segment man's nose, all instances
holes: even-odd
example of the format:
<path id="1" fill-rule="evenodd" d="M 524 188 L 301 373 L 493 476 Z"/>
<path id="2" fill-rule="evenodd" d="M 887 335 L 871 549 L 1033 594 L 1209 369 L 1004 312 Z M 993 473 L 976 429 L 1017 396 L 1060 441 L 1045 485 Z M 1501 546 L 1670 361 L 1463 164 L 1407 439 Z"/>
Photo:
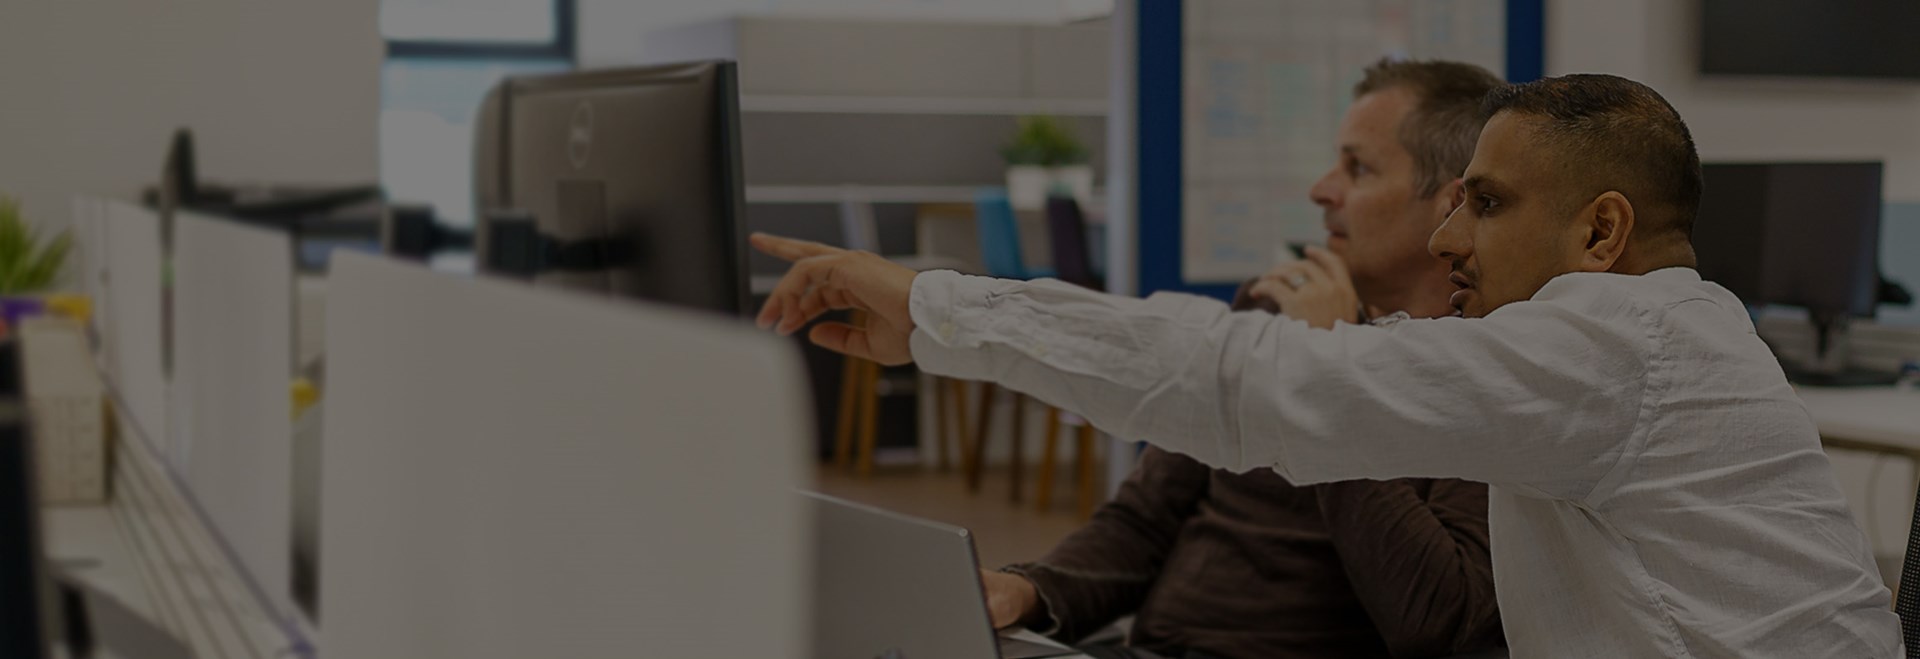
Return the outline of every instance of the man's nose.
<path id="1" fill-rule="evenodd" d="M 1345 187 L 1339 179 L 1337 166 L 1327 172 L 1310 188 L 1309 194 L 1311 201 L 1322 208 L 1331 209 L 1339 205 Z"/>
<path id="2" fill-rule="evenodd" d="M 1464 260 L 1471 252 L 1471 244 L 1462 225 L 1464 221 L 1460 214 L 1460 208 L 1456 207 L 1430 237 L 1428 248 L 1430 253 L 1437 258 L 1448 261 Z"/>

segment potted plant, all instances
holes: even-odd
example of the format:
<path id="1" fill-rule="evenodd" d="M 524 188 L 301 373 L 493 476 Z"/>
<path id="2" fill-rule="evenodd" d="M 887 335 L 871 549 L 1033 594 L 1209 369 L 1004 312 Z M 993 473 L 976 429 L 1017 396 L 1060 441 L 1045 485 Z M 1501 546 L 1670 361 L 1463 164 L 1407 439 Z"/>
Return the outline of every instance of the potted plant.
<path id="1" fill-rule="evenodd" d="M 1051 148 L 1048 143 L 1048 129 L 1045 117 L 1026 117 L 1019 120 L 1019 128 L 1011 142 L 1001 148 L 1001 154 L 1007 166 L 1006 183 L 1009 200 L 1015 209 L 1030 209 L 1042 206 L 1052 179 L 1048 167 Z"/>
<path id="2" fill-rule="evenodd" d="M 37 313 L 44 307 L 43 297 L 58 281 L 72 247 L 72 237 L 70 231 L 63 231 L 50 240 L 43 241 L 38 229 L 28 224 L 21 215 L 18 202 L 6 197 L 0 197 L 0 315 L 9 327 L 14 326 L 20 317 Z"/>
<path id="3" fill-rule="evenodd" d="M 1089 151 L 1060 120 L 1047 116 L 1029 116 L 1021 118 L 1013 141 L 1002 147 L 1001 153 L 1008 166 L 1007 183 L 1009 198 L 1015 208 L 1025 210 L 1044 208 L 1046 195 L 1059 189 L 1084 202 L 1092 196 L 1093 170 L 1089 162 Z"/>

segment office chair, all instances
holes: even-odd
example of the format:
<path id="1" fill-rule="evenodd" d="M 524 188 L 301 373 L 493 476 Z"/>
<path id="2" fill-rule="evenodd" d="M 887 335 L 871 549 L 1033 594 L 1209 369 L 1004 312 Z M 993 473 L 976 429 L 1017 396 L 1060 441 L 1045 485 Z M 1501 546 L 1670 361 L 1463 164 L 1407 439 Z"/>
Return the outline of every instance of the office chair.
<path id="1" fill-rule="evenodd" d="M 1051 250 L 1058 278 L 1069 283 L 1096 290 L 1105 290 L 1104 282 L 1095 269 L 1092 249 L 1089 243 L 1087 222 L 1080 206 L 1074 198 L 1056 195 L 1048 198 L 1046 208 L 1051 240 Z"/>
<path id="2" fill-rule="evenodd" d="M 1021 243 L 1019 221 L 1005 189 L 989 188 L 975 194 L 975 223 L 979 240 L 981 260 L 987 275 L 998 278 L 1024 280 L 1054 277 L 1054 271 L 1043 268 L 1031 268 L 1025 265 Z M 979 492 L 984 469 L 985 445 L 991 425 L 993 405 L 998 389 L 993 383 L 982 382 L 977 421 L 973 424 L 971 441 L 967 440 L 966 397 L 963 383 L 953 397 L 959 410 L 962 439 L 962 469 L 969 492 Z M 1012 415 L 1011 500 L 1017 503 L 1022 499 L 1025 395 L 1014 394 Z"/>
<path id="3" fill-rule="evenodd" d="M 982 260 L 987 275 L 998 278 L 1023 280 L 1055 277 L 1055 271 L 1044 268 L 1030 268 L 1024 263 L 1018 219 L 1005 191 L 998 189 L 988 189 L 977 193 L 975 199 L 977 228 L 979 233 Z"/>
<path id="4" fill-rule="evenodd" d="M 1095 290 L 1105 290 L 1105 283 L 1094 268 L 1093 250 L 1089 243 L 1087 222 L 1080 206 L 1072 196 L 1050 195 L 1046 203 L 1046 209 L 1053 261 L 1060 280 Z M 1075 472 L 1079 491 L 1077 507 L 1080 518 L 1090 518 L 1097 495 L 1095 467 L 1095 428 L 1085 420 L 1050 407 L 1047 412 L 1046 435 L 1036 496 L 1036 507 L 1043 511 L 1050 507 L 1054 483 L 1059 434 L 1063 424 L 1076 427 Z"/>
<path id="5" fill-rule="evenodd" d="M 842 468 L 854 468 L 861 478 L 870 477 L 874 467 L 881 389 L 882 367 L 874 362 L 849 356 L 844 358 L 835 436 L 834 461 Z M 840 215 L 843 244 L 850 249 L 881 253 L 878 226 L 872 202 L 862 197 L 857 188 L 850 188 L 840 203 Z M 971 264 L 961 259 L 931 254 L 887 255 L 888 260 L 919 272 L 947 269 L 965 272 L 972 270 Z M 939 459 L 942 470 L 947 466 L 947 442 L 944 400 L 937 397 L 944 385 L 935 381 L 936 410 L 939 415 Z M 865 315 L 855 311 L 849 322 L 859 326 L 866 321 Z M 961 409 L 965 410 L 964 391 L 954 391 Z M 961 433 L 963 439 L 967 432 L 963 418 Z"/>
<path id="6" fill-rule="evenodd" d="M 964 264 L 953 269 L 965 274 L 984 273 L 978 241 L 968 241 L 965 236 L 977 234 L 975 204 L 943 202 L 919 204 L 915 224 L 916 252 L 924 257 L 940 258 Z M 928 374 L 933 386 L 937 468 L 942 474 L 952 469 L 952 453 L 957 449 L 963 462 L 969 453 L 972 432 L 966 412 L 968 408 L 968 388 L 959 380 Z"/>
<path id="7" fill-rule="evenodd" d="M 982 260 L 990 276 L 1022 280 L 1058 277 L 1071 283 L 1098 289 L 1105 288 L 1093 270 L 1084 217 L 1072 198 L 1050 198 L 1048 208 L 1050 246 L 1055 269 L 1028 267 L 1023 259 L 1018 218 L 1004 190 L 990 189 L 976 194 L 976 223 L 980 238 Z M 1094 428 L 1078 418 L 1046 405 L 1045 441 L 1036 491 L 1036 509 L 1045 512 L 1051 505 L 1060 432 L 1063 424 L 1077 427 L 1075 478 L 1079 486 L 1078 513 L 1082 519 L 1090 517 L 1097 497 Z M 978 416 L 970 446 L 963 446 L 962 466 L 969 491 L 979 492 L 984 467 L 986 443 L 992 420 L 992 404 L 998 388 L 991 383 L 982 383 Z M 1010 464 L 1011 474 L 1010 499 L 1019 504 L 1023 499 L 1025 410 L 1027 397 L 1016 392 L 1013 399 Z M 962 412 L 962 432 L 965 436 L 965 391 L 958 391 L 955 398 Z"/>

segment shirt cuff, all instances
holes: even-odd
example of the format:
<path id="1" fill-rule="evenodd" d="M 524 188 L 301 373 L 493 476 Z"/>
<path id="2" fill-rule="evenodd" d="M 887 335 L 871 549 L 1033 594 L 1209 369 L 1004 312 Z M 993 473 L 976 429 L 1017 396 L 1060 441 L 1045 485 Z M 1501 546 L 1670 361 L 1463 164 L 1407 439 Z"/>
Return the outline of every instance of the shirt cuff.
<path id="1" fill-rule="evenodd" d="M 1063 623 L 1057 615 L 1058 608 L 1051 599 L 1048 589 L 1029 570 L 1033 564 L 1016 564 L 1002 567 L 999 571 L 1005 573 L 1016 575 L 1026 579 L 1034 585 L 1040 609 L 1039 615 L 1029 616 L 1040 620 L 1032 621 L 1022 620 L 1022 625 L 1031 631 L 1051 638 L 1063 630 Z M 1044 620 L 1045 625 L 1034 624 Z"/>
<path id="2" fill-rule="evenodd" d="M 972 277 L 949 271 L 929 271 L 916 276 L 910 292 L 909 311 L 915 328 L 910 338 L 910 351 L 917 366 L 923 371 L 940 376 L 966 378 L 975 377 L 965 369 L 979 347 L 979 340 L 967 341 L 956 319 L 967 305 L 985 307 L 990 294 L 988 286 L 997 280 L 981 277 Z"/>

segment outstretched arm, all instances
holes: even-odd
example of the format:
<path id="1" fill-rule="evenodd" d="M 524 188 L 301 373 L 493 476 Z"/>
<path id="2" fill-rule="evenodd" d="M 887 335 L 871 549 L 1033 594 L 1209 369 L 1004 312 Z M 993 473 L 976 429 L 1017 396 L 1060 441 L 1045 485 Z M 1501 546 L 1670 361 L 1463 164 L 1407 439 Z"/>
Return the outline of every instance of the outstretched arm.
<path id="1" fill-rule="evenodd" d="M 829 308 L 862 308 L 878 319 L 863 331 L 836 325 L 816 329 L 812 338 L 823 346 L 895 363 L 913 360 L 930 373 L 998 383 L 1078 414 L 1119 437 L 1141 438 L 1212 465 L 1237 470 L 1272 467 L 1298 485 L 1367 478 L 1450 477 L 1512 486 L 1516 491 L 1574 499 L 1586 497 L 1641 437 L 1637 421 L 1645 406 L 1651 337 L 1632 306 L 1601 289 L 1548 286 L 1536 300 L 1511 304 L 1482 319 L 1407 320 L 1385 327 L 1336 324 L 1329 332 L 1286 317 L 1231 312 L 1217 300 L 1162 294 L 1144 300 L 1108 295 L 1054 281 L 1017 282 L 939 272 L 916 274 L 872 256 L 816 246 L 813 257 L 802 254 L 761 317 L 791 333 Z"/>

